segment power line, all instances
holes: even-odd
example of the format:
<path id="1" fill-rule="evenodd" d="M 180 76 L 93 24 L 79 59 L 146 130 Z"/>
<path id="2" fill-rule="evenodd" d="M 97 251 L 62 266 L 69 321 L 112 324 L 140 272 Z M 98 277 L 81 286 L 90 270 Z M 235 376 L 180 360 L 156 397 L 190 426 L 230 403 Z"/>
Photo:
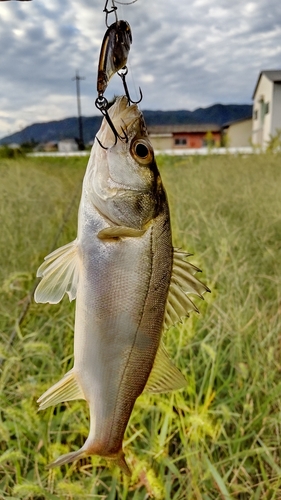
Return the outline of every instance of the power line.
<path id="1" fill-rule="evenodd" d="M 77 101 L 78 119 L 79 139 L 79 150 L 84 149 L 84 145 L 83 128 L 81 112 L 81 108 L 80 87 L 80 80 L 84 80 L 86 78 L 84 77 L 80 77 L 78 71 L 76 71 L 76 74 L 74 78 L 72 78 L 73 82 L 75 79 L 76 83 L 76 89 Z"/>

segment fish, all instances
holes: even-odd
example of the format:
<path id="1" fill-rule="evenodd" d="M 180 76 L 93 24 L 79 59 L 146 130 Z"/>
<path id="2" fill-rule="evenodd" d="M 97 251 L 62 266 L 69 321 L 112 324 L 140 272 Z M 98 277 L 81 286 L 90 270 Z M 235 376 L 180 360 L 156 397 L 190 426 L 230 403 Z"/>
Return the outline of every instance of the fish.
<path id="1" fill-rule="evenodd" d="M 186 260 L 189 254 L 173 247 L 168 202 L 142 113 L 136 104 L 131 105 L 126 96 L 119 96 L 109 110 L 110 118 L 117 131 L 126 130 L 126 140 L 119 140 L 113 145 L 113 131 L 104 117 L 98 136 L 104 147 L 95 140 L 84 177 L 78 216 L 77 238 L 46 257 L 37 274 L 41 279 L 34 296 L 36 302 L 56 304 L 67 294 L 70 300 L 76 299 L 74 338 L 74 366 L 63 378 L 44 393 L 38 400 L 40 411 L 62 402 L 83 399 L 89 404 L 90 428 L 88 438 L 80 449 L 61 456 L 49 466 L 54 467 L 94 454 L 109 460 L 120 467 L 125 474 L 130 475 L 123 448 L 124 434 L 136 401 L 144 390 L 155 394 L 183 388 L 188 382 L 169 357 L 163 343 L 163 332 L 189 315 L 190 310 L 199 312 L 190 295 L 201 297 L 209 288 L 194 276 L 200 270 Z"/>

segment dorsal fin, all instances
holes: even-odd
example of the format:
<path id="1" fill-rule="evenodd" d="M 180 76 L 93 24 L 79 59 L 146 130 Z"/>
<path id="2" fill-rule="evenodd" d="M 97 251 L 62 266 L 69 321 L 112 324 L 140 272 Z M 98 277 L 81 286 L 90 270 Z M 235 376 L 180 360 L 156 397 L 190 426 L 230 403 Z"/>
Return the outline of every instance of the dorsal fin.
<path id="1" fill-rule="evenodd" d="M 37 303 L 46 303 L 57 304 L 62 298 L 66 292 L 69 296 L 70 301 L 76 298 L 79 272 L 79 266 L 78 245 L 77 239 L 72 242 L 59 248 L 47 256 L 37 272 L 37 277 L 43 277 L 35 291 L 34 298 Z"/>
<path id="2" fill-rule="evenodd" d="M 188 296 L 190 294 L 196 295 L 203 299 L 203 295 L 206 291 L 210 292 L 209 288 L 193 275 L 201 270 L 184 259 L 190 255 L 174 248 L 172 272 L 164 319 L 164 331 L 176 323 L 181 321 L 182 318 L 189 316 L 189 312 L 193 310 L 199 312 L 196 306 Z"/>

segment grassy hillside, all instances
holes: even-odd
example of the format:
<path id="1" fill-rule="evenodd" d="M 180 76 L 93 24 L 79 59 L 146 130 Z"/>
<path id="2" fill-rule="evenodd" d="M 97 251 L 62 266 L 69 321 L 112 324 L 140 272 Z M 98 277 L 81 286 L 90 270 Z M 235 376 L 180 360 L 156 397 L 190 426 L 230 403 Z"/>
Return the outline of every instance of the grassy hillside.
<path id="1" fill-rule="evenodd" d="M 280 156 L 261 155 L 253 157 L 158 158 L 158 162 L 169 197 L 175 245 L 195 254 L 190 260 L 204 270 L 201 278 L 213 290 L 204 301 L 197 301 L 201 314 L 192 316 L 183 324 L 166 333 L 165 342 L 171 355 L 189 381 L 186 390 L 160 396 L 142 395 L 136 403 L 126 434 L 125 452 L 133 473 L 131 481 L 115 469 L 110 470 L 101 459 L 94 457 L 59 469 L 47 470 L 46 465 L 60 454 L 78 449 L 88 435 L 88 409 L 84 401 L 72 402 L 38 413 L 36 399 L 72 366 L 74 306 L 65 299 L 58 305 L 28 305 L 38 266 L 47 252 L 75 238 L 80 189 L 85 167 L 85 158 L 0 160 L 0 288 L 1 361 L 0 422 L 0 499 L 122 499 L 143 500 L 149 498 L 164 500 L 281 499 L 281 381 L 280 324 L 281 302 L 281 181 Z"/>

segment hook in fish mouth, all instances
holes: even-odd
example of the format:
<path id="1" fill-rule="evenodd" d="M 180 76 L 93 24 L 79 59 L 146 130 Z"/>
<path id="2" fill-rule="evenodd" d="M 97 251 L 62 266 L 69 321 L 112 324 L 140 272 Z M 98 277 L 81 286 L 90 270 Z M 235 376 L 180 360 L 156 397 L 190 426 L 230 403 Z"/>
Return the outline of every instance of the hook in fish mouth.
<path id="1" fill-rule="evenodd" d="M 126 132 L 123 127 L 121 127 L 122 133 L 125 135 L 120 135 L 116 129 L 109 115 L 108 110 L 108 102 L 106 98 L 101 95 L 96 99 L 95 104 L 96 106 L 101 112 L 106 119 L 106 120 L 114 135 L 115 139 L 115 141 L 112 147 L 116 145 L 118 139 L 122 141 L 128 142 L 128 136 Z M 99 144 L 102 148 L 106 150 L 110 148 L 108 147 L 103 146 L 101 142 L 96 135 L 96 138 Z"/>

